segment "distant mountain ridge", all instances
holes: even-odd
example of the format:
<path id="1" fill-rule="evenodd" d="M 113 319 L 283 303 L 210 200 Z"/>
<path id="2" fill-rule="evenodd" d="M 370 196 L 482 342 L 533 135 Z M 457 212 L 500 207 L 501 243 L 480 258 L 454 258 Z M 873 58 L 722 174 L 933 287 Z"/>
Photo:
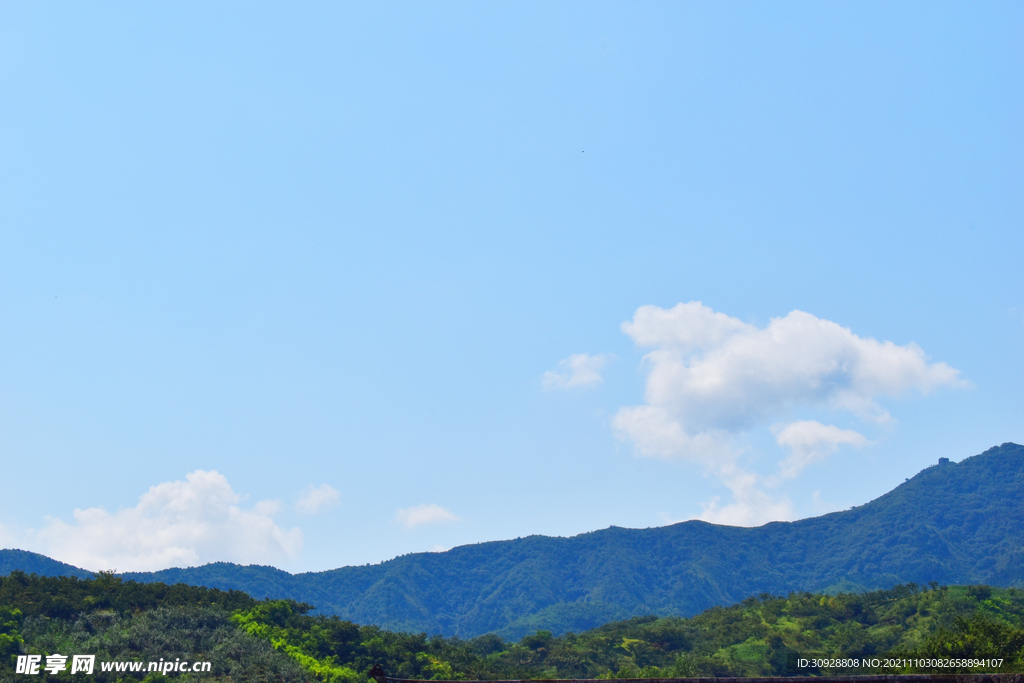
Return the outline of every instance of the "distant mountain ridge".
<path id="1" fill-rule="evenodd" d="M 22 550 L 5 549 L 0 551 L 0 576 L 5 576 L 16 570 L 22 571 L 28 574 L 34 573 L 41 576 L 74 576 L 80 578 L 91 578 L 95 573 L 50 558 L 41 554 Z"/>
<path id="2" fill-rule="evenodd" d="M 898 583 L 983 584 L 1024 588 L 1024 447 L 1008 442 L 957 464 L 944 459 L 880 498 L 849 510 L 794 522 L 776 522 L 755 528 L 728 527 L 693 521 L 652 529 L 610 528 L 564 539 L 538 536 L 457 547 L 447 552 L 406 555 L 380 564 L 293 575 L 271 567 L 217 563 L 194 568 L 123 574 L 124 578 L 144 582 L 183 583 L 244 591 L 256 597 L 289 598 L 315 605 L 321 612 L 364 624 L 376 624 L 389 629 L 471 637 L 489 632 L 515 638 L 535 630 L 580 631 L 614 620 L 645 614 L 690 616 L 716 605 L 727 605 L 761 593 L 786 594 L 793 591 L 855 591 L 888 588 Z M 0 551 L 0 570 L 8 572 L 17 562 L 10 551 Z"/>

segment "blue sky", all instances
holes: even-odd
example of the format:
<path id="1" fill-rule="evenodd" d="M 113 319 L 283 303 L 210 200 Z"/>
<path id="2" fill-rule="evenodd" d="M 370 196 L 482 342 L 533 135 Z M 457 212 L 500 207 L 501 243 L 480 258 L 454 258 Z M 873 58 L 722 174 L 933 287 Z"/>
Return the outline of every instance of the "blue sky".
<path id="1" fill-rule="evenodd" d="M 149 569 L 226 560 L 306 572 L 530 534 L 572 535 L 613 525 L 644 528 L 697 517 L 735 525 L 801 518 L 868 502 L 944 456 L 956 461 L 1006 441 L 1024 442 L 1024 362 L 1022 6 L 1009 3 L 348 3 L 3 4 L 0 12 L 0 458 L 0 545 L 34 550 L 92 569 Z"/>

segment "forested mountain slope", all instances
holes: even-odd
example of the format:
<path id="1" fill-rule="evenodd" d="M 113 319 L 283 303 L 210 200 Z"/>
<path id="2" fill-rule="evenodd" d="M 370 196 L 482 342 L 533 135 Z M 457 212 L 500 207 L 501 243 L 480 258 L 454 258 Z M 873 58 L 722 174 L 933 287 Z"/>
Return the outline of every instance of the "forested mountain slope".
<path id="1" fill-rule="evenodd" d="M 78 568 L 66 563 L 58 561 L 37 553 L 20 550 L 5 549 L 0 551 L 0 576 L 5 576 L 16 570 L 41 576 L 74 576 L 78 578 L 89 578 L 93 576 L 93 572 Z"/>
<path id="2" fill-rule="evenodd" d="M 180 682 L 277 681 L 281 683 L 374 683 L 368 674 L 379 664 L 388 675 L 406 679 L 489 680 L 717 677 L 918 673 L 1024 672 L 1024 591 L 983 586 L 933 586 L 929 591 L 912 584 L 869 593 L 829 595 L 795 592 L 785 596 L 761 595 L 729 607 L 715 607 L 691 618 L 647 616 L 609 623 L 590 631 L 558 637 L 544 630 L 510 642 L 490 633 L 470 640 L 394 632 L 308 612 L 308 606 L 282 600 L 258 602 L 243 593 L 188 586 L 124 581 L 108 572 L 84 581 L 73 577 L 40 577 L 16 572 L 0 579 L 0 682 L 25 680 L 16 674 L 19 658 L 33 656 L 38 664 L 59 652 L 94 656 L 94 670 L 88 678 L 103 683 L 127 683 L 160 680 L 169 672 Z M 801 656 L 838 663 L 800 666 Z M 54 680 L 76 680 L 65 668 Z M 154 665 L 164 673 L 149 673 Z"/>
<path id="3" fill-rule="evenodd" d="M 727 605 L 761 593 L 785 594 L 791 591 L 851 591 L 880 589 L 903 583 L 984 584 L 1024 588 L 1024 447 L 1007 443 L 958 463 L 945 461 L 922 472 L 884 496 L 854 509 L 790 523 L 773 523 L 757 528 L 725 527 L 694 521 L 653 529 L 610 528 L 569 538 L 531 537 L 459 547 L 444 553 L 411 554 L 376 565 L 294 575 L 271 568 L 218 563 L 202 567 L 123 575 L 138 581 L 178 582 L 244 591 L 256 597 L 290 598 L 315 605 L 321 612 L 390 629 L 467 636 L 493 632 L 514 638 L 541 628 L 556 632 L 579 631 L 617 619 L 646 614 L 690 616 L 715 605 Z"/>

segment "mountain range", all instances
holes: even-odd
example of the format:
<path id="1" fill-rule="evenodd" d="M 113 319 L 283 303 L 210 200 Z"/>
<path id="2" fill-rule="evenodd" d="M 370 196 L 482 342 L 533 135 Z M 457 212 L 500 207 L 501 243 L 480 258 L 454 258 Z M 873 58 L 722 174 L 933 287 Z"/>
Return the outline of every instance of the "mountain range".
<path id="1" fill-rule="evenodd" d="M 795 592 L 854 592 L 887 588 L 900 584 L 982 584 L 1024 588 L 1024 446 L 1007 443 L 957 463 L 944 458 L 880 498 L 852 509 L 794 522 L 775 522 L 751 529 L 690 521 L 651 529 L 610 528 L 567 538 L 537 536 L 462 546 L 445 552 L 408 554 L 379 564 L 292 575 L 272 567 L 218 562 L 199 567 L 120 575 L 126 580 L 187 584 L 244 591 L 257 598 L 288 598 L 314 605 L 321 613 L 395 630 L 471 637 L 491 632 L 513 639 L 540 629 L 561 633 L 585 630 L 613 620 L 648 614 L 690 616 L 717 605 L 728 605 L 756 595 Z M 89 576 L 88 572 L 25 550 L 4 550 L 0 552 L 0 575 L 16 569 L 42 575 Z"/>

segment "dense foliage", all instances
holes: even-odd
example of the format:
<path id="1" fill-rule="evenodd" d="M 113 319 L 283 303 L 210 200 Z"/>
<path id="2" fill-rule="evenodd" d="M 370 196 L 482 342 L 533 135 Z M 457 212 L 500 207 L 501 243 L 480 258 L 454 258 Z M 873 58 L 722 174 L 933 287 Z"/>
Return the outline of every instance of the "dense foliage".
<path id="1" fill-rule="evenodd" d="M 231 613 L 259 604 L 245 593 L 184 585 L 146 584 L 125 581 L 109 573 L 100 573 L 95 579 L 83 580 L 73 577 L 41 577 L 16 571 L 0 580 L 0 680 L 11 680 L 16 654 L 94 654 L 98 661 L 153 661 L 164 660 L 209 661 L 212 667 L 210 673 L 182 675 L 181 680 L 276 680 L 290 683 L 308 680 L 309 675 L 298 663 L 265 641 L 241 632 L 230 618 Z M 120 673 L 95 670 L 93 681 L 139 680 Z M 46 679 L 67 680 L 78 678 L 65 671 Z"/>
<path id="2" fill-rule="evenodd" d="M 163 661 L 210 662 L 210 672 L 179 674 L 178 681 L 278 681 L 282 683 L 304 683 L 312 678 L 297 662 L 265 640 L 253 637 L 238 629 L 222 607 L 189 607 L 163 607 L 137 614 L 122 614 L 101 610 L 82 614 L 73 619 L 50 619 L 39 616 L 26 619 L 22 628 L 26 653 L 42 654 L 95 654 L 98 661 L 137 661 L 145 663 Z M 102 682 L 137 680 L 146 676 L 102 671 L 98 666 L 89 679 Z M 56 675 L 46 675 L 47 680 L 80 680 L 82 676 L 64 671 Z M 148 675 L 148 681 L 164 680 L 167 676 L 154 673 Z"/>
<path id="3" fill-rule="evenodd" d="M 690 619 L 643 617 L 612 623 L 584 633 L 557 637 L 544 630 L 510 643 L 491 633 L 468 641 L 384 632 L 375 627 L 360 627 L 333 617 L 304 615 L 282 601 L 264 603 L 238 617 L 255 635 L 272 639 L 278 647 L 315 660 L 325 681 L 355 680 L 378 661 L 389 675 L 403 678 L 470 679 L 687 677 L 698 676 L 771 676 L 801 674 L 928 673 L 933 668 L 909 665 L 871 670 L 816 669 L 800 671 L 794 666 L 799 657 L 875 656 L 906 659 L 970 657 L 1003 658 L 1002 671 L 1024 671 L 1024 591 L 983 587 L 936 587 L 923 591 L 913 584 L 870 593 L 834 595 L 795 593 L 786 597 L 760 596 L 727 608 L 714 608 Z M 966 666 L 943 671 L 971 671 Z"/>
<path id="4" fill-rule="evenodd" d="M 862 594 L 792 593 L 785 597 L 762 595 L 729 607 L 712 608 L 694 617 L 638 617 L 559 637 L 543 630 L 511 642 L 491 633 L 468 640 L 395 632 L 310 612 L 311 606 L 290 601 L 257 601 L 240 593 L 185 586 L 128 583 L 106 573 L 93 580 L 14 575 L 0 580 L 0 680 L 13 680 L 12 667 L 16 654 L 96 654 L 98 660 L 150 661 L 179 659 L 212 662 L 212 671 L 193 677 L 207 681 L 273 680 L 290 682 L 367 683 L 370 669 L 379 663 L 390 677 L 428 679 L 610 678 L 872 673 L 834 669 L 800 671 L 794 668 L 797 657 L 883 656 L 905 658 L 997 657 L 1004 660 L 1002 671 L 1024 671 L 1024 591 L 983 586 L 921 588 L 913 584 Z M 145 675 L 96 671 L 95 681 L 138 681 Z M 876 673 L 925 672 L 929 669 L 909 665 Z M 74 678 L 65 672 L 48 678 Z"/>
<path id="5" fill-rule="evenodd" d="M 218 606 L 227 611 L 251 607 L 258 602 L 241 591 L 229 591 L 186 585 L 146 584 L 123 580 L 109 572 L 101 572 L 93 579 L 79 579 L 75 577 L 42 577 L 16 571 L 5 577 L 0 577 L 0 605 L 19 610 L 26 618 L 35 616 L 60 619 L 69 619 L 84 612 L 107 610 L 123 614 L 152 609 L 159 606 Z"/>

